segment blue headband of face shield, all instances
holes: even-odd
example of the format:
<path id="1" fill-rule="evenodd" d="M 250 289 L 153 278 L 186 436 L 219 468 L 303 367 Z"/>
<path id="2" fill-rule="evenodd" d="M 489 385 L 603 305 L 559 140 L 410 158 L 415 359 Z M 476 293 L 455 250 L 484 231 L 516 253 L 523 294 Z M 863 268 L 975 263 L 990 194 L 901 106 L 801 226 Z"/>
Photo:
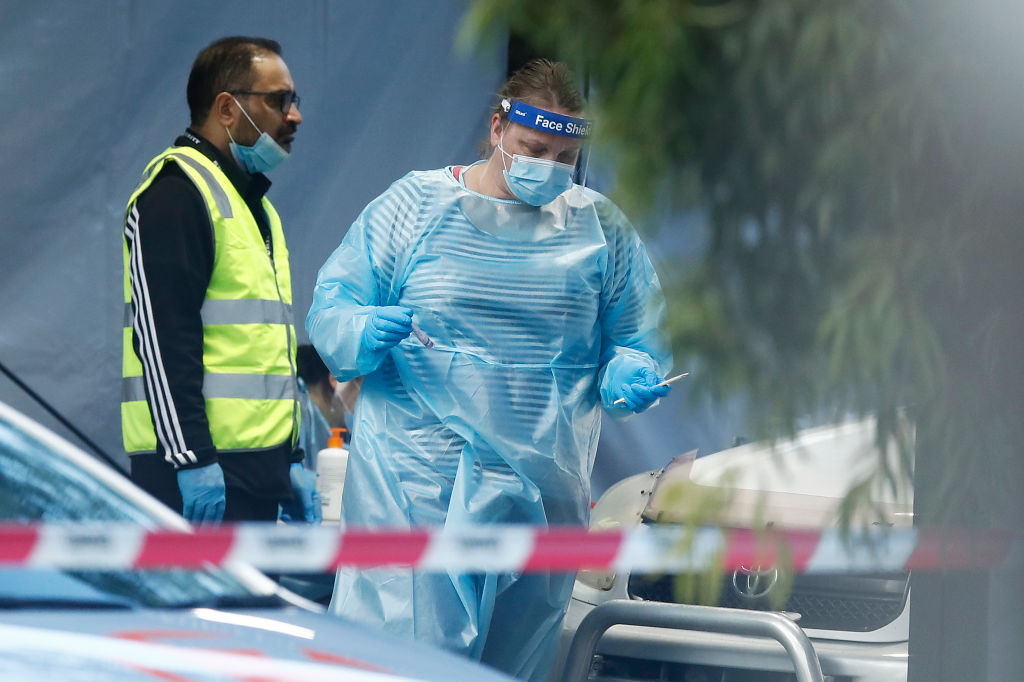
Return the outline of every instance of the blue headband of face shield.
<path id="1" fill-rule="evenodd" d="M 552 112 L 515 100 L 511 102 L 506 99 L 501 102 L 503 108 L 508 114 L 509 121 L 542 131 L 573 138 L 581 138 L 589 136 L 591 124 L 588 120 Z"/>

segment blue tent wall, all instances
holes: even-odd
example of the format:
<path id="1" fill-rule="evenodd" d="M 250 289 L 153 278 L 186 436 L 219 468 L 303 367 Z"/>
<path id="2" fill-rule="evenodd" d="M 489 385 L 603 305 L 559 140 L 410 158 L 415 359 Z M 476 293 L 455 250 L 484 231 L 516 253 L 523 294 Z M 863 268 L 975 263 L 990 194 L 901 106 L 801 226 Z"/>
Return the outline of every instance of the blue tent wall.
<path id="1" fill-rule="evenodd" d="M 271 197 L 283 218 L 291 251 L 296 320 L 300 335 L 318 268 L 337 245 L 359 209 L 407 171 L 474 161 L 477 143 L 485 134 L 492 94 L 506 76 L 506 45 L 502 42 L 467 55 L 452 47 L 465 5 L 459 1 L 364 3 L 318 0 L 297 2 L 184 0 L 171 3 L 136 0 L 8 0 L 0 5 L 0 99 L 3 165 L 0 169 L 0 360 L 124 465 L 118 413 L 121 352 L 121 229 L 124 205 L 146 162 L 179 135 L 189 120 L 184 90 L 191 63 L 199 49 L 223 35 L 263 35 L 279 40 L 302 100 L 303 121 L 290 159 L 272 173 Z M 681 389 L 662 406 L 623 424 L 607 419 L 594 479 L 596 493 L 625 475 L 664 465 L 673 455 L 696 447 L 706 452 L 726 446 L 734 434 L 708 406 L 684 407 Z M 650 246 L 661 271 L 680 266 L 681 248 L 665 236 L 690 232 L 664 229 Z M 0 375 L 0 398 L 50 426 L 54 420 Z"/>

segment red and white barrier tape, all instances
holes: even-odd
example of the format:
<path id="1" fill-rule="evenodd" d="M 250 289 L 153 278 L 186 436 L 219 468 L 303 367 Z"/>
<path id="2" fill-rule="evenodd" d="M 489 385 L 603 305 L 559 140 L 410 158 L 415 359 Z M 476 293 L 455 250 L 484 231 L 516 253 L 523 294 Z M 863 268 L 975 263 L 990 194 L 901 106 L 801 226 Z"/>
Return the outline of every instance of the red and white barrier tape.
<path id="1" fill-rule="evenodd" d="M 481 526 L 442 529 L 368 530 L 274 524 L 243 524 L 200 527 L 191 532 L 148 530 L 132 524 L 91 524 L 0 525 L 0 566 L 32 566 L 82 570 L 105 569 L 147 569 L 247 563 L 267 571 L 319 572 L 342 566 L 369 567 L 403 565 L 426 571 L 473 571 L 517 572 L 595 570 L 627 570 L 638 573 L 703 571 L 714 566 L 730 571 L 740 566 L 788 564 L 798 573 L 848 573 L 932 569 L 958 569 L 992 567 L 1004 560 L 1013 536 L 1004 532 L 969 530 L 875 529 L 842 535 L 839 531 L 773 530 L 769 533 L 707 527 L 696 529 L 670 525 L 640 526 L 624 530 L 590 532 L 577 527 Z"/>

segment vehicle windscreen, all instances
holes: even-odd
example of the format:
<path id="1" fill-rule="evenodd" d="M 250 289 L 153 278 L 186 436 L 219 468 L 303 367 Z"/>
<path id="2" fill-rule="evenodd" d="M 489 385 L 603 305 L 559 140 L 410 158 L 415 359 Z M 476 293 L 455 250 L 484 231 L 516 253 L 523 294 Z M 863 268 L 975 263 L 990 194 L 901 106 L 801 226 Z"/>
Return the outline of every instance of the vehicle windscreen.
<path id="1" fill-rule="evenodd" d="M 114 488 L 78 467 L 69 459 L 8 421 L 0 419 L 0 522 L 42 522 L 95 521 L 130 522 L 153 528 L 160 525 L 154 516 L 126 499 Z M 85 598 L 96 600 L 106 594 L 111 604 L 128 604 L 150 607 L 168 607 L 257 603 L 265 600 L 223 570 L 103 571 L 64 572 L 69 581 L 51 579 L 54 571 L 36 570 L 40 594 L 36 594 L 30 576 L 33 570 L 0 570 L 0 594 L 10 606 L 22 598 L 28 604 L 38 604 L 43 597 L 54 604 L 82 602 Z"/>

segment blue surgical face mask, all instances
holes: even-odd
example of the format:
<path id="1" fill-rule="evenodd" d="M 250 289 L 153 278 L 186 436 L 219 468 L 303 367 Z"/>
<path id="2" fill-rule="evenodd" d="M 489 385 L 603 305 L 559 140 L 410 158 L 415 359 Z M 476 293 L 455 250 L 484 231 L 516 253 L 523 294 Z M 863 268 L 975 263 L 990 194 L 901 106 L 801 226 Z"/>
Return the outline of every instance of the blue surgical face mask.
<path id="1" fill-rule="evenodd" d="M 507 154 L 502 145 L 504 130 L 498 148 L 502 154 L 512 159 L 510 167 L 502 171 L 509 190 L 518 198 L 529 205 L 540 206 L 548 204 L 570 188 L 573 183 L 574 166 L 550 160 L 518 155 Z"/>
<path id="2" fill-rule="evenodd" d="M 238 101 L 234 100 L 247 119 L 260 134 L 256 142 L 251 146 L 239 145 L 233 140 L 230 131 L 226 129 L 230 138 L 229 147 L 237 163 L 251 174 L 268 172 L 289 157 L 289 153 L 280 146 L 268 133 L 261 131 Z"/>

